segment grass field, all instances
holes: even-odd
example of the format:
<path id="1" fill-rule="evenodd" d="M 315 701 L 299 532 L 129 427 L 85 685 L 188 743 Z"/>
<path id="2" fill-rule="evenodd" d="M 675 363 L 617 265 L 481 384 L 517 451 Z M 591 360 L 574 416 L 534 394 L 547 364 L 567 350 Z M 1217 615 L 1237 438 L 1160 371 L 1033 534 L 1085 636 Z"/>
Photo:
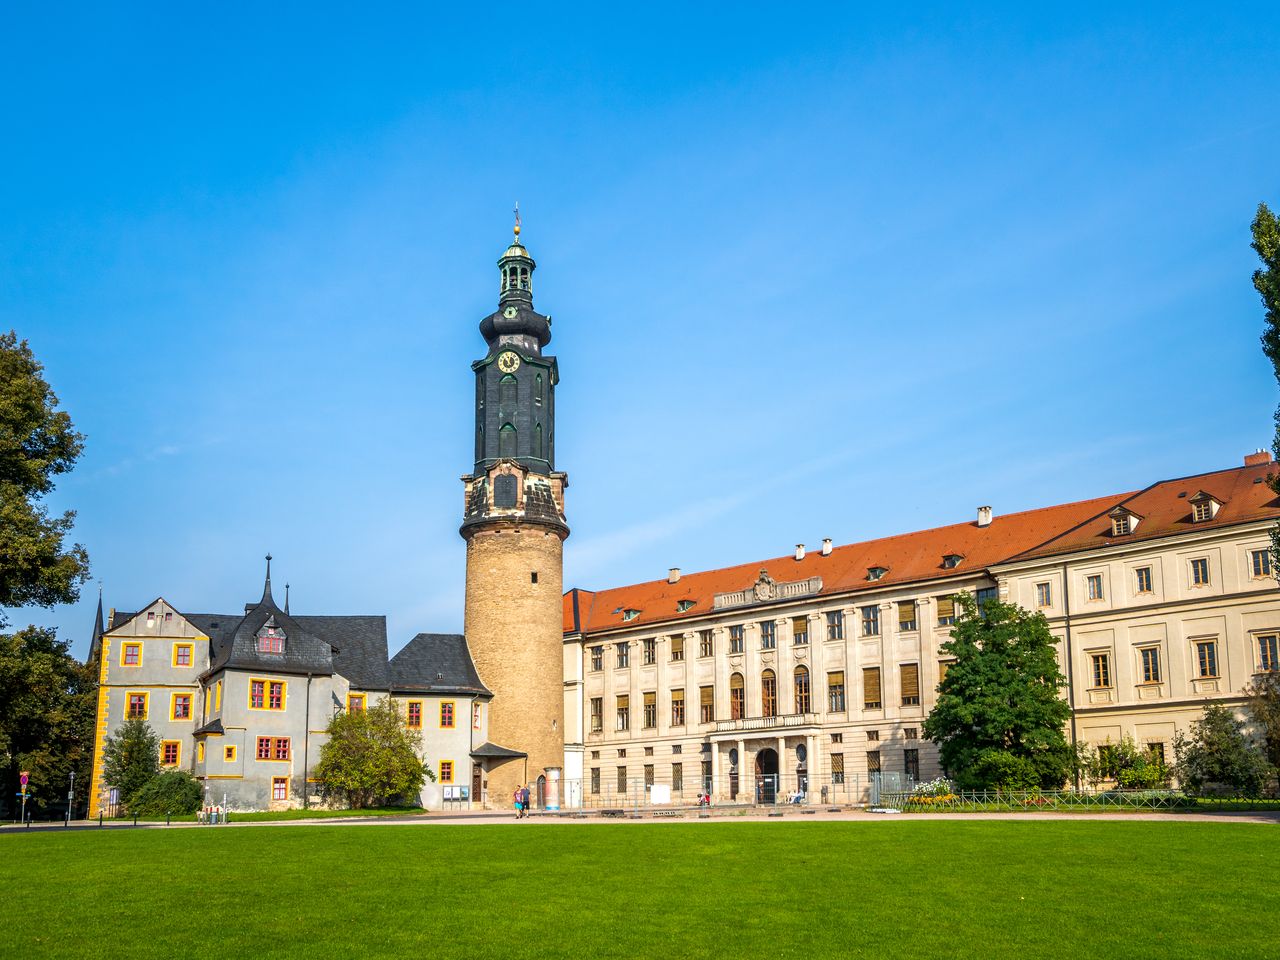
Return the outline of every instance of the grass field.
<path id="1" fill-rule="evenodd" d="M 1280 957 L 1275 921 L 1280 900 L 1280 826 L 1228 823 L 1047 821 L 832 822 L 431 826 L 301 826 L 68 832 L 34 831 L 0 836 L 1 957 L 627 957 L 806 957 L 929 958 Z"/>

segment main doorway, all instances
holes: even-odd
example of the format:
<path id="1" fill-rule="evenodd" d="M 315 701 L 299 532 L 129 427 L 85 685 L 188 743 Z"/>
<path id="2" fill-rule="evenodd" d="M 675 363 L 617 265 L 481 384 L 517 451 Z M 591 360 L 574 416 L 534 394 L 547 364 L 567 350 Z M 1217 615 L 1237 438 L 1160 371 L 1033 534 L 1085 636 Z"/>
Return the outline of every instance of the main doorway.
<path id="1" fill-rule="evenodd" d="M 762 749 L 756 755 L 755 767 L 756 779 L 756 800 L 758 804 L 770 805 L 775 803 L 778 789 L 779 757 L 774 749 Z"/>

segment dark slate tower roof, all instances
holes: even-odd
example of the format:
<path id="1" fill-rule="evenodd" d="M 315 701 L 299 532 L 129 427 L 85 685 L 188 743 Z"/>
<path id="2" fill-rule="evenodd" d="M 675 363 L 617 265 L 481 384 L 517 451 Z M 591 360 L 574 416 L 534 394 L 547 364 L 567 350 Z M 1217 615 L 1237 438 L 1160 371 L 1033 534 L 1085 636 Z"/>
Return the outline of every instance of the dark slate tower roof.
<path id="1" fill-rule="evenodd" d="M 88 656 L 86 660 L 87 665 L 96 665 L 100 654 L 102 637 L 104 632 L 104 626 L 102 592 L 100 587 L 95 619 Z"/>
<path id="2" fill-rule="evenodd" d="M 392 689 L 397 692 L 453 693 L 491 697 L 491 693 L 480 680 L 463 635 L 419 633 L 394 656 L 390 663 Z"/>

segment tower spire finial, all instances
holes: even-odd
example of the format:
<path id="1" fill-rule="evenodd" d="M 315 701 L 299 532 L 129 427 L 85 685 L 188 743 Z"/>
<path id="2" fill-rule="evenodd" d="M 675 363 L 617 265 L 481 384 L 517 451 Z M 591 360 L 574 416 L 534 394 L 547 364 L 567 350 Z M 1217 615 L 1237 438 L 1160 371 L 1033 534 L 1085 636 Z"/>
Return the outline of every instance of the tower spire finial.
<path id="1" fill-rule="evenodd" d="M 286 595 L 284 609 L 284 614 L 289 614 L 289 599 L 290 585 L 287 581 L 286 586 Z"/>
<path id="2" fill-rule="evenodd" d="M 518 239 L 521 232 L 521 223 L 518 199 L 515 203 L 514 212 L 514 225 L 513 230 L 514 236 Z"/>
<path id="3" fill-rule="evenodd" d="M 266 561 L 266 571 L 263 594 L 261 602 L 266 602 L 270 600 L 274 603 L 271 596 L 271 567 L 272 556 L 269 552 L 265 557 Z"/>

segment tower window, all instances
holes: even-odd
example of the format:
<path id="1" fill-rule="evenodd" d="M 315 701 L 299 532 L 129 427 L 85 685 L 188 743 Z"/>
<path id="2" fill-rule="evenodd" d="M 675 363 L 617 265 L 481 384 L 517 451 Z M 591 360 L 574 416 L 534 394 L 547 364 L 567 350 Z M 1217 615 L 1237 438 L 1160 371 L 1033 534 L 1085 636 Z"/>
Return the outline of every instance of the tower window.
<path id="1" fill-rule="evenodd" d="M 499 456 L 503 458 L 514 458 L 516 455 L 516 448 L 517 434 L 516 429 L 511 423 L 506 423 L 500 428 L 499 439 Z"/>
<path id="2" fill-rule="evenodd" d="M 494 490 L 494 506 L 500 508 L 515 508 L 517 499 L 517 481 L 515 476 L 510 474 L 501 474 L 495 479 Z"/>
<path id="3" fill-rule="evenodd" d="M 540 423 L 535 425 L 535 443 L 534 456 L 538 457 L 542 457 L 543 453 L 542 430 L 542 427 Z"/>
<path id="4" fill-rule="evenodd" d="M 504 374 L 499 383 L 499 397 L 500 409 L 505 412 L 514 410 L 517 403 L 518 380 L 513 374 Z"/>
<path id="5" fill-rule="evenodd" d="M 543 379 L 540 373 L 536 375 L 535 384 L 535 405 L 542 405 L 543 399 Z"/>
<path id="6" fill-rule="evenodd" d="M 538 574 L 536 571 L 532 571 L 530 575 L 532 584 L 538 584 Z"/>

